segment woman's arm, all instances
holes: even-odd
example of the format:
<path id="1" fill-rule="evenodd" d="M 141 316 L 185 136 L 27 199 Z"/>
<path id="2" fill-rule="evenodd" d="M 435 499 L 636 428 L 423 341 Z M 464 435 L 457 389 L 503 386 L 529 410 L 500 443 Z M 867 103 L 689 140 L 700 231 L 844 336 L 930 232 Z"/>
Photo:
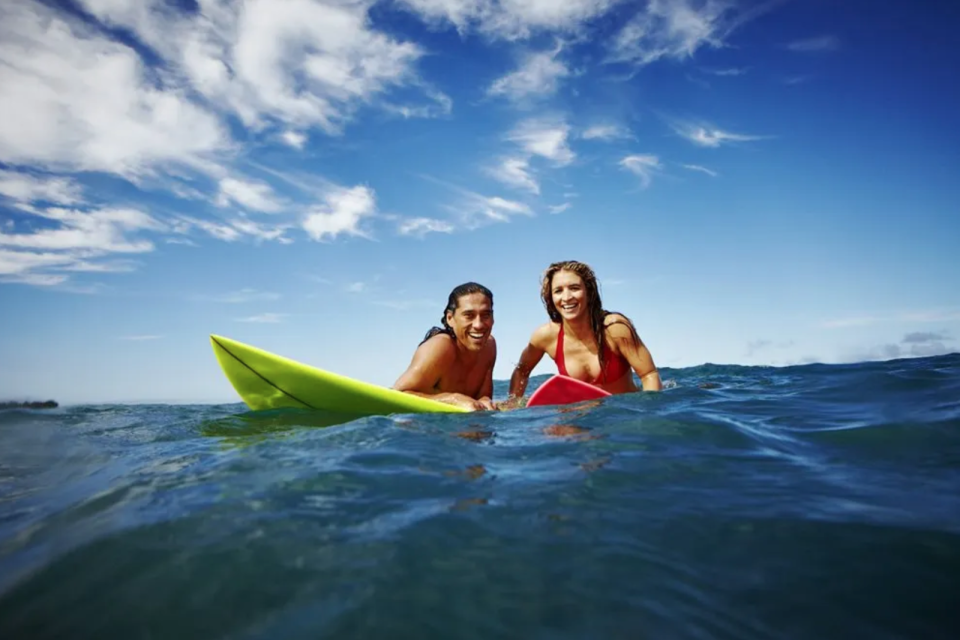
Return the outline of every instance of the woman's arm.
<path id="1" fill-rule="evenodd" d="M 540 361 L 545 353 L 544 342 L 545 334 L 549 334 L 549 325 L 544 325 L 535 330 L 526 346 L 522 351 L 519 361 L 515 367 L 511 376 L 509 393 L 507 402 L 522 397 L 526 389 L 530 374 Z"/>
<path id="2" fill-rule="evenodd" d="M 648 349 L 633 329 L 632 323 L 625 317 L 618 314 L 611 314 L 613 321 L 606 326 L 606 336 L 616 351 L 623 355 L 640 378 L 642 386 L 645 391 L 657 391 L 662 390 L 662 384 L 658 370 Z"/>

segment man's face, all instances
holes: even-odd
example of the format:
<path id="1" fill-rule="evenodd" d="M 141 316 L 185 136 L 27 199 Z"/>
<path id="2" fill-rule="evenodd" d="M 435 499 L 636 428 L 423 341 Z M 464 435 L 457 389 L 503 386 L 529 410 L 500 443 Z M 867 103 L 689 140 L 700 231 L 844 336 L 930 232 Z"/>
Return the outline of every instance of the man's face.
<path id="1" fill-rule="evenodd" d="M 484 347 L 490 335 L 494 323 L 492 303 L 483 293 L 472 293 L 460 297 L 455 311 L 446 313 L 447 322 L 453 331 L 459 344 L 469 351 L 479 351 Z"/>

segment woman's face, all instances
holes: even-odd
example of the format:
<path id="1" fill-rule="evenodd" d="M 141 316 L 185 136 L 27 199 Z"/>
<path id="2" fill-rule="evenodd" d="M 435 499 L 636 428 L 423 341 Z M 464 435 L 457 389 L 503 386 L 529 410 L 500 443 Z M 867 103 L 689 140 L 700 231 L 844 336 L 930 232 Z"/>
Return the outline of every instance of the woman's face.
<path id="1" fill-rule="evenodd" d="M 551 294 L 554 305 L 562 318 L 570 321 L 579 317 L 587 312 L 587 293 L 582 278 L 572 271 L 560 270 L 553 275 L 551 285 Z"/>

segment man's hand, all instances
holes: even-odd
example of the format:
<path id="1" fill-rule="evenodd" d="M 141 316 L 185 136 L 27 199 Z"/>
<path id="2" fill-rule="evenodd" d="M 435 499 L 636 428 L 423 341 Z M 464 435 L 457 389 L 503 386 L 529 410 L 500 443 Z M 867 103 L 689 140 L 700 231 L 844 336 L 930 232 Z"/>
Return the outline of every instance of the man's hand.
<path id="1" fill-rule="evenodd" d="M 444 393 L 435 397 L 435 399 L 452 405 L 462 407 L 472 411 L 494 410 L 494 408 L 488 397 L 478 400 L 470 397 L 464 394 L 458 393 Z"/>

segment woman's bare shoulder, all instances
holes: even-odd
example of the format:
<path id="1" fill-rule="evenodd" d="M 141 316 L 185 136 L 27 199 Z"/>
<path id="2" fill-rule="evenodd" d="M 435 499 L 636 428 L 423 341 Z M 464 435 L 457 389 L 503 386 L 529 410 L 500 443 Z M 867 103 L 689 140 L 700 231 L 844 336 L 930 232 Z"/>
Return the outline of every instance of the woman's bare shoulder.
<path id="1" fill-rule="evenodd" d="M 533 344 L 542 348 L 548 344 L 556 340 L 559 329 L 559 324 L 549 321 L 535 328 L 529 341 Z"/>

